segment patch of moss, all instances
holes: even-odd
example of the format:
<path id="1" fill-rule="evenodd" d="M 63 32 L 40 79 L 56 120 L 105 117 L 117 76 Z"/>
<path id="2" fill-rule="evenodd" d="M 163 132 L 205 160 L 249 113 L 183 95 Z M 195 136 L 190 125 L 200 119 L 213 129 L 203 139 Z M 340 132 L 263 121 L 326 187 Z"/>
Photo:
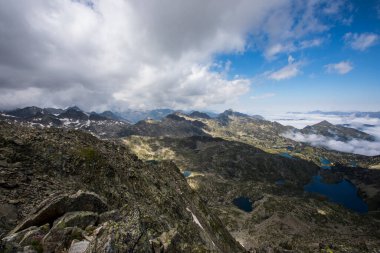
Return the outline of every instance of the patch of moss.
<path id="1" fill-rule="evenodd" d="M 82 232 L 84 231 L 79 228 L 75 227 L 74 228 L 71 233 L 70 236 L 70 241 L 75 240 L 75 239 L 80 241 L 81 239 L 82 241 L 83 237 Z"/>
<path id="2" fill-rule="evenodd" d="M 32 248 L 36 251 L 38 252 L 36 253 L 42 253 L 43 251 L 43 247 L 40 241 L 38 240 L 32 240 L 31 243 Z"/>
<path id="3" fill-rule="evenodd" d="M 91 147 L 87 147 L 79 150 L 79 155 L 84 159 L 89 162 L 93 162 L 98 161 L 101 157 L 101 156 L 98 151 Z"/>

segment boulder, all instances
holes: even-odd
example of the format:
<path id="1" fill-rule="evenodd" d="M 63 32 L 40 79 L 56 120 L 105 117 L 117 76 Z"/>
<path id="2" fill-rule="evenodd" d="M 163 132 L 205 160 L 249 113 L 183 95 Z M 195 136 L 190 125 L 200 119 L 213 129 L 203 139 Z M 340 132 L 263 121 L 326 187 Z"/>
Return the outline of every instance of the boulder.
<path id="1" fill-rule="evenodd" d="M 84 232 L 83 230 L 77 227 L 64 227 L 66 228 L 53 227 L 49 232 L 42 240 L 43 252 L 62 252 L 63 250 L 68 248 L 73 240 L 80 240 L 84 239 L 84 235 L 83 237 Z"/>
<path id="2" fill-rule="evenodd" d="M 70 195 L 61 195 L 47 201 L 45 201 L 27 218 L 17 226 L 11 233 L 15 233 L 29 227 L 34 226 L 40 226 L 47 223 L 52 224 L 55 220 L 63 215 L 68 212 L 81 211 L 88 211 L 92 212 L 101 213 L 107 211 L 108 209 L 106 202 L 101 199 L 97 194 L 90 192 L 85 192 L 80 190 L 76 194 Z"/>
<path id="3" fill-rule="evenodd" d="M 46 225 L 41 226 L 27 232 L 23 237 L 19 243 L 22 246 L 32 245 L 36 244 L 40 244 L 43 237 L 48 233 L 50 228 L 49 224 L 44 224 Z"/>
<path id="4" fill-rule="evenodd" d="M 84 253 L 87 249 L 89 245 L 89 241 L 85 240 L 80 241 L 74 240 L 73 241 L 68 251 L 68 253 Z"/>

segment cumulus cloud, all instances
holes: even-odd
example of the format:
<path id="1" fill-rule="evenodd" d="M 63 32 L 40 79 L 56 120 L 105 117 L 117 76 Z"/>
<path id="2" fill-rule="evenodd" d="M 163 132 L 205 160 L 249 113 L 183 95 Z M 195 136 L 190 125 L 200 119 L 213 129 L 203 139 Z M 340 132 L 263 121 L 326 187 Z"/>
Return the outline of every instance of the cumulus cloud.
<path id="1" fill-rule="evenodd" d="M 297 46 L 306 36 L 327 30 L 328 26 L 322 22 L 320 9 L 328 6 L 330 1 L 252 0 L 241 0 L 233 1 L 225 0 L 163 1 L 85 0 L 37 0 L 33 1 L 23 0 L 16 1 L 5 0 L 0 2 L 0 107 L 4 109 L 23 105 L 56 106 L 62 107 L 76 104 L 87 110 L 113 109 L 131 107 L 139 108 L 170 107 L 181 109 L 211 106 L 217 104 L 227 104 L 249 90 L 250 80 L 243 78 L 230 79 L 223 73 L 217 73 L 211 68 L 215 54 L 243 52 L 250 46 L 263 51 L 278 44 L 284 45 L 293 43 Z M 279 79 L 294 76 L 299 73 L 297 66 L 292 64 L 272 77 Z M 285 50 L 274 50 L 273 55 Z M 254 38 L 253 42 L 247 38 Z"/>
<path id="2" fill-rule="evenodd" d="M 365 155 L 369 156 L 380 155 L 380 142 L 373 142 L 362 140 L 356 140 L 356 139 L 346 142 L 339 141 L 332 138 L 328 138 L 324 136 L 313 134 L 308 135 L 300 133 L 289 132 L 283 135 L 285 137 L 299 142 L 303 142 L 308 143 L 313 146 L 323 147 L 329 149 L 344 152 Z"/>
<path id="3" fill-rule="evenodd" d="M 346 74 L 353 70 L 353 64 L 349 61 L 340 61 L 342 62 L 334 63 L 333 63 L 325 65 L 326 71 L 329 73 L 336 73 L 342 75 Z"/>
<path id="4" fill-rule="evenodd" d="M 276 71 L 267 73 L 266 74 L 268 78 L 274 80 L 278 81 L 288 79 L 295 77 L 301 73 L 300 66 L 301 68 L 302 64 L 301 62 L 296 62 L 294 58 L 290 55 L 288 57 L 288 64 L 280 69 Z"/>
<path id="5" fill-rule="evenodd" d="M 378 41 L 379 39 L 379 35 L 372 33 L 365 33 L 361 34 L 353 33 L 346 33 L 344 37 L 344 39 L 347 45 L 348 45 L 353 49 L 361 51 L 365 51 L 368 48 L 375 45 Z"/>

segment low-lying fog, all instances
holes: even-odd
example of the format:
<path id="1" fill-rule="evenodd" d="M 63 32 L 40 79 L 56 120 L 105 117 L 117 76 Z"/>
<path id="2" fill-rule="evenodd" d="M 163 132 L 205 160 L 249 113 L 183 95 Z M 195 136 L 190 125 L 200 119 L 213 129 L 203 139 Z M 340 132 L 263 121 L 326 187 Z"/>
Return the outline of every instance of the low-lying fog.
<path id="1" fill-rule="evenodd" d="M 284 125 L 290 125 L 295 127 L 301 129 L 308 125 L 312 125 L 320 122 L 326 120 L 333 124 L 340 124 L 349 127 L 354 128 L 372 135 L 377 139 L 374 142 L 356 139 L 346 142 L 339 141 L 333 138 L 329 138 L 321 135 L 296 133 L 290 132 L 283 135 L 286 137 L 301 142 L 306 142 L 314 146 L 319 146 L 334 150 L 340 151 L 371 156 L 380 155 L 380 118 L 360 117 L 356 117 L 353 115 L 346 116 L 336 115 L 312 114 L 304 113 L 286 113 L 288 114 L 276 115 L 266 115 L 265 118 L 271 121 L 276 121 Z"/>

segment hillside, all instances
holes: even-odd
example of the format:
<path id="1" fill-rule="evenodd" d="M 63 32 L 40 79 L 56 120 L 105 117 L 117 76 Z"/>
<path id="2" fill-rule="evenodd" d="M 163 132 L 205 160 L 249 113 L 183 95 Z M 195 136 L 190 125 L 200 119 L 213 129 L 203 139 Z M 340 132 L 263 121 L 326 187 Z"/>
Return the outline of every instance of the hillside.
<path id="1" fill-rule="evenodd" d="M 240 142 L 228 141 L 218 138 L 196 136 L 184 138 L 158 138 L 133 136 L 125 139 L 125 143 L 141 158 L 152 162 L 166 160 L 172 160 L 179 167 L 186 177 L 188 184 L 206 200 L 208 204 L 218 215 L 229 231 L 244 247 L 252 252 L 266 252 L 271 249 L 277 252 L 317 252 L 323 252 L 324 247 L 331 247 L 334 252 L 370 252 L 380 246 L 379 241 L 380 236 L 379 232 L 380 224 L 376 219 L 368 215 L 359 215 L 335 204 L 328 202 L 323 197 L 306 194 L 303 190 L 303 186 L 310 181 L 312 177 L 318 173 L 319 168 L 314 164 L 301 159 L 289 158 L 267 153 L 262 150 Z M 232 203 L 241 197 L 249 199 L 253 208 L 249 211 L 243 211 Z"/>
<path id="2" fill-rule="evenodd" d="M 52 128 L 46 129 L 31 128 L 0 121 L 1 167 L 0 201 L 1 205 L 1 252 L 30 252 L 34 249 L 38 252 L 66 252 L 68 248 L 83 247 L 90 252 L 239 252 L 244 250 L 230 235 L 219 220 L 194 191 L 190 189 L 181 173 L 173 163 L 166 162 L 153 165 L 142 162 L 123 145 L 116 142 L 102 141 L 89 134 L 78 131 Z"/>

